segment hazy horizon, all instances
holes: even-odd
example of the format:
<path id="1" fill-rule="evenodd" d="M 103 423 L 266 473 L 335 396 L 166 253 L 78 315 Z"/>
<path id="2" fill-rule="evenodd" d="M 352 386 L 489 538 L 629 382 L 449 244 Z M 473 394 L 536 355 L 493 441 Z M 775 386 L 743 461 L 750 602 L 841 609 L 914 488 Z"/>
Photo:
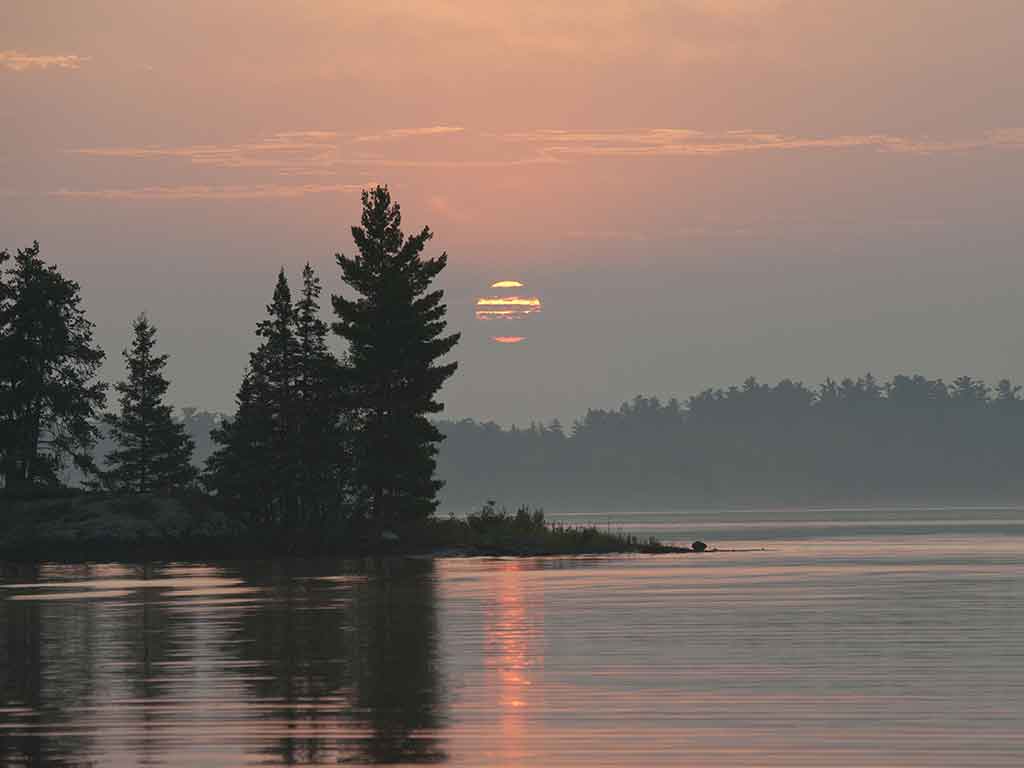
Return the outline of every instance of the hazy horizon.
<path id="1" fill-rule="evenodd" d="M 755 376 L 765 381 L 916 372 L 949 380 L 958 375 L 1024 380 L 1020 184 L 1024 163 L 1023 51 L 1017 42 L 1024 6 L 996 0 L 978 4 L 698 0 L 589 4 L 412 2 L 256 4 L 180 2 L 160 7 L 113 1 L 14 3 L 0 37 L 0 94 L 11 116 L 0 125 L 0 249 L 42 242 L 42 256 L 82 284 L 86 311 L 108 356 L 104 379 L 118 380 L 132 319 L 144 309 L 159 328 L 175 404 L 228 412 L 279 266 L 294 280 L 307 259 L 319 270 L 327 292 L 341 290 L 333 253 L 351 253 L 360 187 L 387 182 L 405 212 L 407 232 L 428 223 L 436 234 L 429 252 L 448 251 L 451 265 L 443 276 L 461 370 L 442 392 L 447 418 L 473 417 L 508 424 L 581 417 L 588 406 L 611 408 L 638 394 L 681 397 Z M 494 323 L 474 320 L 474 300 L 501 279 L 520 280 L 545 303 L 543 313 L 524 322 L 526 343 L 494 345 Z"/>

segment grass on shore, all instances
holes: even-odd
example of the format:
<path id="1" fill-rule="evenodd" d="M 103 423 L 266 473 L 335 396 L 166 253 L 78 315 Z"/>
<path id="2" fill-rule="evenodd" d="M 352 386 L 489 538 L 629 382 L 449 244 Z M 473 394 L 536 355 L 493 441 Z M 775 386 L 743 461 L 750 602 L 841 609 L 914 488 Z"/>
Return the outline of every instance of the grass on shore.
<path id="1" fill-rule="evenodd" d="M 666 547 L 653 538 L 643 541 L 629 534 L 600 529 L 595 526 L 571 526 L 547 521 L 543 510 L 522 506 L 514 514 L 503 507 L 499 508 L 494 501 L 488 501 L 482 508 L 463 519 L 454 517 L 429 520 L 424 527 L 423 536 L 433 549 L 449 549 L 484 552 L 490 554 L 529 555 L 550 554 L 600 554 L 605 553 L 678 551 L 677 548 Z"/>

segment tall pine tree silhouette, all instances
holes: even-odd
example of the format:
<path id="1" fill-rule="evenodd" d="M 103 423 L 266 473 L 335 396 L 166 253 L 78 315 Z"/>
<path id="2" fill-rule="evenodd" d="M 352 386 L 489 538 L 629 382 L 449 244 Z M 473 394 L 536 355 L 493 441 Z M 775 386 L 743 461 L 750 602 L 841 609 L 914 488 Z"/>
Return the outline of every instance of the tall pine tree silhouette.
<path id="1" fill-rule="evenodd" d="M 56 484 L 67 456 L 83 471 L 94 471 L 91 450 L 98 436 L 97 417 L 106 402 L 106 384 L 94 380 L 104 357 L 103 351 L 93 345 L 92 326 L 82 311 L 79 284 L 62 276 L 56 266 L 46 264 L 40 257 L 39 243 L 11 254 L 0 250 L 0 473 L 5 491 L 16 494 L 26 492 L 41 484 Z"/>
<path id="2" fill-rule="evenodd" d="M 103 473 L 104 482 L 114 490 L 131 493 L 165 492 L 184 488 L 195 480 L 197 473 L 191 462 L 195 442 L 185 433 L 184 424 L 173 419 L 171 406 L 163 402 L 169 383 L 163 372 L 169 356 L 154 353 L 157 329 L 142 313 L 133 323 L 134 335 L 130 349 L 125 349 L 123 353 L 128 369 L 127 379 L 114 386 L 119 395 L 120 414 L 107 416 L 106 420 L 118 447 L 105 458 L 108 470 Z"/>
<path id="3" fill-rule="evenodd" d="M 256 326 L 261 345 L 253 352 L 237 397 L 238 411 L 210 434 L 219 446 L 207 463 L 207 484 L 224 500 L 249 517 L 250 521 L 286 532 L 318 530 L 341 523 L 346 491 L 346 454 L 343 436 L 341 368 L 327 345 L 328 326 L 319 316 L 320 281 L 308 263 L 303 271 L 301 294 L 295 303 L 284 270 L 280 271 L 266 318 Z"/>
<path id="4" fill-rule="evenodd" d="M 335 255 L 344 281 L 359 294 L 358 298 L 331 297 L 338 321 L 333 324 L 334 331 L 349 342 L 348 390 L 354 409 L 353 455 L 356 484 L 367 514 L 377 527 L 428 517 L 437 507 L 436 495 L 443 483 L 435 479 L 437 444 L 443 436 L 426 416 L 444 409 L 435 397 L 446 380 L 456 371 L 457 363 L 438 363 L 458 342 L 459 334 L 444 335 L 446 308 L 441 290 L 431 290 L 431 283 L 447 264 L 447 254 L 426 260 L 421 253 L 433 234 L 427 227 L 407 238 L 402 232 L 400 207 L 393 203 L 386 185 L 363 191 L 361 225 L 351 229 L 358 252 L 354 257 Z"/>
<path id="5" fill-rule="evenodd" d="M 275 478 L 275 490 L 273 497 L 276 507 L 275 515 L 277 522 L 287 525 L 296 516 L 297 477 L 300 458 L 294 450 L 298 429 L 297 374 L 298 346 L 295 334 L 295 310 L 287 277 L 283 268 L 279 272 L 271 303 L 267 307 L 268 317 L 257 325 L 257 334 L 264 340 L 251 358 L 251 365 L 258 387 L 257 392 L 270 419 L 271 432 L 267 437 L 268 449 L 264 458 L 266 465 L 265 471 Z"/>
<path id="6" fill-rule="evenodd" d="M 295 335 L 295 309 L 286 275 L 282 267 L 279 273 L 266 318 L 257 324 L 257 334 L 262 340 L 258 348 L 250 356 L 249 366 L 237 396 L 238 408 L 236 415 L 211 435 L 221 446 L 208 461 L 209 483 L 223 499 L 245 510 L 253 522 L 286 526 L 293 523 L 296 512 L 297 472 L 300 458 L 293 449 L 298 426 L 297 379 L 298 344 Z"/>
<path id="7" fill-rule="evenodd" d="M 294 312 L 296 351 L 294 391 L 296 427 L 291 451 L 297 457 L 299 500 L 299 526 L 320 528 L 337 523 L 346 487 L 348 460 L 343 411 L 345 398 L 340 365 L 327 346 L 328 325 L 320 317 L 319 298 L 322 290 L 319 278 L 307 261 L 302 273 L 302 287 Z"/>

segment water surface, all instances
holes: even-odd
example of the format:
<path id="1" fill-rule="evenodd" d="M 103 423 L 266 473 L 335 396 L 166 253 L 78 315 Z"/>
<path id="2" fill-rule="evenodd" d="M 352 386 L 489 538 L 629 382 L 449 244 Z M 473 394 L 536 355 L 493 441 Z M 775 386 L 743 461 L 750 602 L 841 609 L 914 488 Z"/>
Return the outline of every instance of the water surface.
<path id="1" fill-rule="evenodd" d="M 1018 766 L 1024 763 L 1024 512 L 1017 509 L 981 509 L 729 511 L 587 518 L 594 522 L 679 541 L 701 538 L 728 551 L 695 555 L 564 558 L 126 564 L 7 566 L 0 589 L 0 765 L 194 766 L 401 764 L 592 766 Z"/>

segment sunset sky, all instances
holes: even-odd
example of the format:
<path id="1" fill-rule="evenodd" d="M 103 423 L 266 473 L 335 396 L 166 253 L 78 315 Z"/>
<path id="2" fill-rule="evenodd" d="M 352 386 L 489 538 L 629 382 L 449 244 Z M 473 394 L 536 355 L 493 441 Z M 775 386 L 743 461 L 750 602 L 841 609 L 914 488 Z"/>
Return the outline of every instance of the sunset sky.
<path id="1" fill-rule="evenodd" d="M 1024 97 L 1024 5 L 1017 0 L 805 0 L 422 1 L 338 2 L 0 0 L 0 249 L 41 241 L 44 256 L 82 284 L 86 309 L 108 354 L 107 380 L 120 376 L 132 318 L 145 309 L 160 330 L 176 404 L 228 411 L 280 264 L 296 280 L 306 259 L 320 270 L 327 293 L 341 289 L 332 254 L 353 251 L 349 227 L 358 220 L 360 187 L 387 182 L 404 209 L 407 232 L 428 223 L 436 233 L 431 253 L 447 250 L 451 265 L 444 275 L 452 325 L 465 334 L 456 356 L 462 368 L 445 390 L 446 414 L 512 422 L 580 416 L 587 405 L 611 407 L 638 393 L 683 396 L 755 375 L 766 380 L 906 372 L 1024 379 Z M 475 320 L 476 301 L 499 280 L 522 281 L 544 309 L 518 324 Z M 494 344 L 493 337 L 527 337 L 521 344 Z"/>

